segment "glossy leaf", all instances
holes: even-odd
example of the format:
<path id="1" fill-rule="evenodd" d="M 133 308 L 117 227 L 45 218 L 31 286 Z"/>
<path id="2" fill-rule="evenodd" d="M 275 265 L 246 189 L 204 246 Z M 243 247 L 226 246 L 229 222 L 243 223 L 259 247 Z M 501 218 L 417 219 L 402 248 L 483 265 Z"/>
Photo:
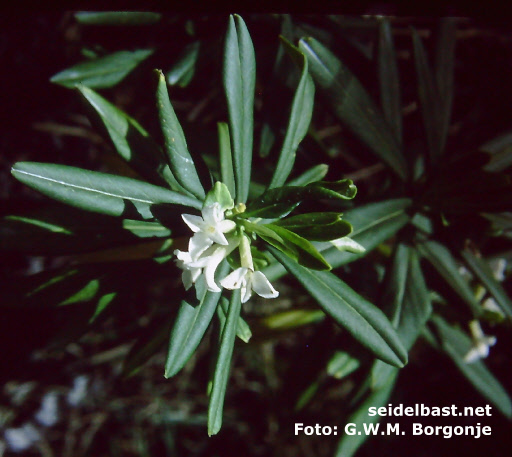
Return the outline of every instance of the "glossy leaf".
<path id="1" fill-rule="evenodd" d="M 512 319 L 512 302 L 502 285 L 496 280 L 491 269 L 485 260 L 477 257 L 468 251 L 462 251 L 462 257 L 464 258 L 471 269 L 495 299 L 509 319 Z"/>
<path id="2" fill-rule="evenodd" d="M 184 301 L 181 302 L 180 308 L 170 336 L 170 340 L 169 347 L 165 369 L 165 377 L 168 378 L 177 374 L 190 358 L 193 354 L 201 341 L 213 317 L 222 292 L 213 292 L 207 291 L 200 302 L 194 306 Z M 218 276 L 223 277 L 227 274 L 228 268 L 227 262 L 223 262 L 218 269 Z"/>
<path id="3" fill-rule="evenodd" d="M 79 12 L 74 15 L 75 19 L 80 23 L 86 25 L 104 25 L 113 26 L 120 25 L 118 26 L 133 25 L 147 25 L 159 22 L 162 14 L 153 12 L 138 12 L 116 11 L 110 11 L 108 12 Z"/>
<path id="4" fill-rule="evenodd" d="M 231 361 L 237 328 L 241 307 L 241 294 L 240 289 L 235 289 L 232 294 L 226 320 L 221 330 L 220 339 L 220 348 L 217 360 L 211 388 L 210 399 L 208 411 L 208 435 L 211 436 L 218 433 L 222 424 L 222 414 L 225 394 L 231 366 Z"/>
<path id="5" fill-rule="evenodd" d="M 404 180 L 407 175 L 407 165 L 399 146 L 388 124 L 364 88 L 354 75 L 343 63 L 318 41 L 313 38 L 302 38 L 299 43 L 299 49 L 308 57 L 309 69 L 316 84 L 320 88 L 334 112 L 340 120 L 347 124 L 356 135 L 373 150 L 375 154 L 387 164 Z"/>
<path id="6" fill-rule="evenodd" d="M 459 267 L 455 260 L 448 249 L 442 245 L 434 241 L 430 241 L 419 244 L 420 251 L 453 289 L 470 307 L 477 318 L 482 311 L 480 306 L 473 293 L 472 289 L 468 283 L 459 272 Z"/>
<path id="7" fill-rule="evenodd" d="M 347 236 L 352 232 L 352 227 L 350 223 L 341 219 L 341 213 L 327 212 L 321 213 L 310 213 L 284 218 L 273 222 L 273 225 L 281 226 L 311 241 L 328 241 Z"/>
<path id="8" fill-rule="evenodd" d="M 395 49 L 393 41 L 391 26 L 389 20 L 385 19 L 380 23 L 379 32 L 379 47 L 378 60 L 381 102 L 382 107 L 385 118 L 393 130 L 394 136 L 400 145 L 402 141 L 402 116 L 400 90 L 400 84 Z"/>
<path id="9" fill-rule="evenodd" d="M 327 175 L 328 169 L 328 165 L 324 164 L 319 164 L 307 170 L 302 174 L 296 178 L 289 181 L 288 186 L 304 186 L 314 182 L 320 181 Z"/>
<path id="10" fill-rule="evenodd" d="M 295 206 L 303 201 L 313 201 L 322 199 L 329 200 L 346 200 L 353 199 L 357 193 L 357 189 L 351 180 L 345 179 L 340 181 L 332 182 L 320 181 L 311 183 L 303 187 L 295 186 L 286 186 L 267 190 L 262 196 L 251 202 L 244 214 L 247 217 L 251 216 L 255 217 L 272 218 L 282 217 L 291 211 Z M 289 208 L 287 212 L 285 208 Z"/>
<path id="11" fill-rule="evenodd" d="M 167 183 L 174 190 L 183 192 L 183 189 L 177 182 L 169 168 L 164 162 L 164 157 L 159 147 L 144 128 L 135 120 L 119 109 L 93 90 L 80 84 L 77 89 L 83 97 L 84 102 L 92 109 L 89 116 L 92 122 L 98 130 L 103 131 L 110 140 L 118 154 L 125 160 L 140 174 L 154 183 L 160 185 Z"/>
<path id="12" fill-rule="evenodd" d="M 179 58 L 172 68 L 172 69 L 167 72 L 166 78 L 169 85 L 173 86 L 184 87 L 188 86 L 194 75 L 199 53 L 200 45 L 200 41 L 196 41 L 186 46 Z"/>
<path id="13" fill-rule="evenodd" d="M 53 76 L 50 81 L 66 87 L 71 88 L 81 85 L 96 89 L 108 88 L 114 86 L 120 82 L 144 60 L 150 56 L 153 52 L 150 48 L 145 50 L 129 51 L 121 51 L 102 57 L 92 60 L 80 63 Z"/>
<path id="14" fill-rule="evenodd" d="M 274 248 L 270 248 L 271 252 L 285 267 L 306 289 L 317 301 L 323 310 L 350 333 L 353 337 L 370 350 L 379 358 L 395 366 L 402 367 L 407 361 L 407 354 L 397 334 L 384 314 L 376 307 L 364 299 L 338 278 L 330 272 L 313 271 L 303 267 Z"/>
<path id="15" fill-rule="evenodd" d="M 283 186 L 292 171 L 298 146 L 307 133 L 313 111 L 314 99 L 314 84 L 308 72 L 308 62 L 305 56 L 296 48 L 283 39 L 283 43 L 290 53 L 295 53 L 297 59 L 300 59 L 301 77 L 294 96 L 287 130 L 283 145 L 269 188 L 273 188 Z"/>
<path id="16" fill-rule="evenodd" d="M 146 219 L 152 218 L 152 206 L 159 204 L 173 204 L 193 207 L 197 209 L 201 209 L 201 203 L 195 199 L 167 189 L 136 180 L 119 176 L 90 171 L 68 166 L 31 162 L 17 162 L 10 171 L 16 179 L 50 197 L 70 205 L 87 210 L 115 216 L 122 216 L 126 218 L 139 217 Z"/>
<path id="17" fill-rule="evenodd" d="M 355 412 L 348 418 L 346 422 L 356 424 L 356 428 L 360 431 L 364 430 L 364 424 L 374 424 L 378 422 L 381 416 L 377 415 L 369 416 L 369 408 L 372 407 L 378 408 L 387 404 L 394 387 L 396 379 L 396 374 L 393 378 L 388 380 L 385 386 L 380 389 L 372 391 Z M 336 453 L 336 457 L 350 457 L 354 455 L 359 448 L 365 441 L 368 437 L 367 433 L 361 432 L 361 434 L 347 435 L 346 433 L 340 440 Z"/>
<path id="18" fill-rule="evenodd" d="M 223 80 L 228 105 L 229 119 L 236 187 L 236 203 L 245 203 L 247 199 L 251 177 L 253 130 L 253 111 L 255 80 L 256 74 L 254 48 L 247 28 L 242 18 L 237 15 L 230 16 L 225 45 Z"/>
<path id="19" fill-rule="evenodd" d="M 205 198 L 205 192 L 200 180 L 193 160 L 188 150 L 186 140 L 180 123 L 170 102 L 164 75 L 160 71 L 157 92 L 157 102 L 159 117 L 165 143 L 165 149 L 171 171 L 178 182 L 181 186 L 193 195 L 201 200 Z"/>
<path id="20" fill-rule="evenodd" d="M 231 146 L 230 141 L 229 126 L 225 123 L 218 123 L 219 150 L 221 174 L 221 180 L 227 187 L 232 197 L 236 195 L 234 173 L 233 168 Z"/>
<path id="21" fill-rule="evenodd" d="M 465 363 L 464 358 L 472 346 L 471 339 L 463 332 L 456 328 L 451 326 L 443 319 L 437 315 L 432 318 L 440 335 L 442 347 L 446 353 L 450 356 L 462 373 L 484 397 L 493 403 L 496 408 L 504 414 L 508 418 L 512 417 L 512 403 L 509 396 L 501 384 L 492 374 L 481 360 L 471 363 Z"/>

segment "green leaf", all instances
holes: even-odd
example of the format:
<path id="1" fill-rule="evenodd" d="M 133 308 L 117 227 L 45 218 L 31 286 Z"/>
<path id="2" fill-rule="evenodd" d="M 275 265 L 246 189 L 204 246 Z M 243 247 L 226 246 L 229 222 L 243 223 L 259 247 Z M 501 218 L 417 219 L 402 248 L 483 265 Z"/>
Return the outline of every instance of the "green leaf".
<path id="1" fill-rule="evenodd" d="M 229 128 L 226 123 L 218 123 L 219 150 L 221 174 L 222 181 L 227 187 L 232 197 L 236 195 L 235 184 L 235 180 L 233 172 L 232 155 L 230 141 Z"/>
<path id="2" fill-rule="evenodd" d="M 346 200 L 353 199 L 357 193 L 357 189 L 351 180 L 346 179 L 333 182 L 320 181 L 311 183 L 303 187 L 295 186 L 286 186 L 268 190 L 261 196 L 251 202 L 244 214 L 245 217 L 254 217 L 275 218 L 284 216 L 294 209 L 294 207 L 303 201 L 328 200 Z"/>
<path id="3" fill-rule="evenodd" d="M 397 332 L 406 349 L 410 350 L 429 318 L 432 311 L 432 306 L 429 293 L 421 269 L 417 253 L 414 249 L 403 244 L 399 244 L 396 250 L 392 268 L 384 299 L 385 311 Z M 393 368 L 381 362 L 376 362 L 372 369 L 372 388 L 381 387 L 393 372 Z"/>
<path id="4" fill-rule="evenodd" d="M 332 268 L 329 264 L 312 244 L 307 240 L 287 229 L 276 225 L 266 224 L 266 227 L 269 228 L 283 238 L 287 244 L 289 243 L 293 245 L 297 252 L 297 258 L 291 257 L 303 266 L 317 270 L 329 270 Z"/>
<path id="5" fill-rule="evenodd" d="M 407 165 L 399 146 L 388 124 L 362 85 L 347 67 L 325 47 L 313 38 L 302 38 L 299 43 L 299 48 L 308 57 L 309 69 L 315 82 L 320 88 L 337 117 L 349 126 L 356 135 L 373 150 L 375 154 L 393 169 L 401 179 L 405 180 L 407 175 Z"/>
<path id="6" fill-rule="evenodd" d="M 355 412 L 348 418 L 346 422 L 355 424 L 357 430 L 364 430 L 364 424 L 374 424 L 378 422 L 381 416 L 377 415 L 369 416 L 369 408 L 372 407 L 378 408 L 386 405 L 392 393 L 396 379 L 396 375 L 391 379 L 388 380 L 385 386 L 380 389 L 371 392 L 368 396 Z M 337 448 L 336 457 L 350 457 L 354 455 L 359 448 L 365 441 L 369 435 L 363 432 L 359 434 L 350 435 L 346 434 L 342 437 Z"/>
<path id="7" fill-rule="evenodd" d="M 485 260 L 477 257 L 468 251 L 462 251 L 462 257 L 464 258 L 471 269 L 498 303 L 509 319 L 512 319 L 512 302 L 502 285 L 496 280 L 491 269 Z"/>
<path id="8" fill-rule="evenodd" d="M 178 60 L 171 69 L 167 73 L 167 82 L 172 86 L 187 87 L 194 76 L 200 48 L 200 41 L 195 41 L 195 42 L 188 44 L 183 51 Z"/>
<path id="9" fill-rule="evenodd" d="M 265 225 L 255 224 L 246 220 L 243 220 L 242 223 L 245 229 L 250 233 L 255 233 L 261 238 L 269 244 L 284 253 L 288 256 L 296 260 L 297 260 L 299 255 L 296 248 L 293 243 L 290 243 L 277 233 L 273 230 Z"/>
<path id="10" fill-rule="evenodd" d="M 327 174 L 328 170 L 328 165 L 324 164 L 319 164 L 307 170 L 302 174 L 296 178 L 289 181 L 288 186 L 304 186 L 308 184 L 322 180 Z"/>
<path id="11" fill-rule="evenodd" d="M 389 20 L 385 19 L 380 23 L 379 34 L 379 44 L 378 63 L 379 71 L 381 104 L 385 118 L 393 130 L 394 136 L 400 145 L 402 141 L 402 116 L 400 90 L 400 86 L 395 49 L 392 36 L 391 26 Z"/>
<path id="12" fill-rule="evenodd" d="M 206 197 L 204 202 L 203 207 L 212 205 L 218 202 L 223 212 L 234 207 L 234 202 L 229 191 L 227 186 L 221 182 L 216 182 L 212 189 L 208 193 Z"/>
<path id="13" fill-rule="evenodd" d="M 212 319 L 216 309 L 222 292 L 216 292 L 206 291 L 201 301 L 195 307 L 185 301 L 181 302 L 180 308 L 170 336 L 170 341 L 165 370 L 165 377 L 168 378 L 177 374 L 193 354 L 201 341 Z M 225 277 L 229 268 L 227 262 L 223 262 L 219 267 L 217 273 L 218 277 Z"/>
<path id="14" fill-rule="evenodd" d="M 284 218 L 273 222 L 273 224 L 283 227 L 311 241 L 328 241 L 347 236 L 352 232 L 352 227 L 350 223 L 341 219 L 341 213 L 329 212 L 321 213 L 310 213 Z"/>
<path id="15" fill-rule="evenodd" d="M 459 272 L 459 267 L 448 249 L 442 245 L 434 241 L 429 241 L 418 245 L 420 251 L 453 289 L 470 307 L 477 318 L 480 315 L 482 310 L 472 291 L 471 287 Z"/>
<path id="16" fill-rule="evenodd" d="M 252 333 L 250 328 L 246 321 L 241 317 L 239 317 L 237 325 L 237 335 L 243 342 L 248 343 L 252 336 Z M 225 297 L 221 297 L 220 302 L 220 306 L 218 306 L 217 310 L 224 320 L 221 320 L 223 325 L 225 320 L 227 317 L 229 310 L 229 301 Z"/>
<path id="17" fill-rule="evenodd" d="M 242 18 L 237 15 L 230 15 L 226 38 L 223 74 L 223 80 L 228 106 L 236 187 L 236 203 L 245 203 L 247 199 L 251 177 L 253 130 L 253 111 L 255 80 L 256 76 L 254 48 L 247 28 Z"/>
<path id="18" fill-rule="evenodd" d="M 160 122 L 165 143 L 165 149 L 170 167 L 173 174 L 180 185 L 193 195 L 202 200 L 205 198 L 205 192 L 201 183 L 193 160 L 188 150 L 186 140 L 180 123 L 170 102 L 164 75 L 159 71 L 159 78 L 157 90 L 157 102 Z"/>
<path id="19" fill-rule="evenodd" d="M 342 351 L 336 351 L 329 361 L 327 367 L 327 373 L 331 376 L 337 379 L 341 379 L 347 376 L 359 368 L 361 362 L 346 352 Z"/>
<path id="20" fill-rule="evenodd" d="M 332 273 L 315 271 L 301 266 L 274 248 L 269 248 L 271 252 L 317 301 L 323 310 L 334 319 L 356 339 L 375 354 L 379 358 L 395 366 L 402 367 L 407 361 L 407 353 L 395 331 L 386 317 L 380 310 L 359 295 Z"/>
<path id="21" fill-rule="evenodd" d="M 295 47 L 282 38 L 283 43 L 290 53 L 295 53 L 300 61 L 300 65 L 302 74 L 293 99 L 290 117 L 284 142 L 280 154 L 269 188 L 273 188 L 283 186 L 292 171 L 298 146 L 307 133 L 312 116 L 314 101 L 314 84 L 308 72 L 308 62 L 305 56 Z"/>
<path id="22" fill-rule="evenodd" d="M 231 361 L 237 328 L 241 307 L 241 292 L 239 288 L 233 291 L 227 315 L 227 318 L 221 330 L 220 341 L 220 348 L 214 373 L 208 411 L 208 435 L 211 436 L 218 433 L 222 424 L 222 413 L 226 389 L 230 371 Z"/>
<path id="23" fill-rule="evenodd" d="M 173 204 L 193 207 L 197 209 L 201 209 L 201 203 L 195 199 L 167 189 L 129 178 L 85 170 L 69 166 L 31 162 L 18 162 L 13 167 L 11 171 L 14 177 L 25 184 L 52 198 L 73 206 L 87 210 L 115 216 L 122 216 L 126 218 L 139 217 L 146 219 L 153 218 L 152 206 L 159 204 Z"/>
<path id="24" fill-rule="evenodd" d="M 512 417 L 512 404 L 509 396 L 503 387 L 487 368 L 481 360 L 471 363 L 465 363 L 464 358 L 472 346 L 471 339 L 463 332 L 456 328 L 451 326 L 443 319 L 436 314 L 432 319 L 436 326 L 439 333 L 444 351 L 450 356 L 462 373 L 482 395 L 494 404 L 496 408 L 504 414 L 508 418 Z"/>
<path id="25" fill-rule="evenodd" d="M 171 234 L 171 230 L 158 222 L 140 221 L 128 219 L 124 219 L 122 223 L 123 228 L 133 234 L 140 238 L 168 238 Z"/>
<path id="26" fill-rule="evenodd" d="M 88 107 L 92 108 L 89 113 L 90 120 L 98 130 L 103 131 L 121 157 L 129 163 L 136 171 L 149 180 L 159 185 L 169 184 L 173 190 L 183 191 L 183 187 L 179 186 L 168 166 L 164 162 L 164 157 L 159 147 L 144 128 L 135 120 L 119 109 L 90 88 L 80 85 L 76 88 L 81 94 Z"/>
<path id="27" fill-rule="evenodd" d="M 80 63 L 53 76 L 50 81 L 61 85 L 65 87 L 71 88 L 82 85 L 92 88 L 108 88 L 114 86 L 120 82 L 144 60 L 150 56 L 153 52 L 150 48 L 145 50 L 129 51 L 121 51 L 96 59 Z"/>
<path id="28" fill-rule="evenodd" d="M 296 309 L 276 313 L 262 319 L 262 323 L 268 328 L 274 330 L 286 330 L 304 326 L 321 321 L 326 317 L 322 310 L 314 310 Z"/>
<path id="29" fill-rule="evenodd" d="M 74 14 L 75 19 L 80 23 L 86 25 L 107 25 L 111 26 L 140 25 L 147 25 L 159 22 L 161 18 L 161 14 L 152 12 L 127 12 L 113 11 L 111 12 L 79 12 Z"/>

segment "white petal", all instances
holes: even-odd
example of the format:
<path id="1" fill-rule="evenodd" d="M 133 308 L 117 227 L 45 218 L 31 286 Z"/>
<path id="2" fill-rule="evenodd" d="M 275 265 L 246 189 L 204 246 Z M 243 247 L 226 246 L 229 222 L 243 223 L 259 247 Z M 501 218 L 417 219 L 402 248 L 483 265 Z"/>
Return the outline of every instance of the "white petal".
<path id="1" fill-rule="evenodd" d="M 252 295 L 252 290 L 251 285 L 247 282 L 245 282 L 241 288 L 241 301 L 242 303 L 246 303 L 250 298 Z"/>
<path id="2" fill-rule="evenodd" d="M 215 203 L 212 205 L 207 206 L 202 209 L 202 215 L 204 220 L 206 224 L 211 225 L 216 225 L 220 221 L 224 219 L 224 215 L 219 203 Z"/>
<path id="3" fill-rule="evenodd" d="M 196 260 L 214 243 L 207 234 L 203 232 L 198 232 L 190 238 L 189 243 L 189 250 L 191 258 L 191 262 Z"/>
<path id="4" fill-rule="evenodd" d="M 227 246 L 228 242 L 226 238 L 221 231 L 214 227 L 209 227 L 209 229 L 206 233 L 208 234 L 210 239 L 219 244 Z"/>
<path id="5" fill-rule="evenodd" d="M 469 352 L 465 355 L 464 360 L 467 363 L 472 363 L 476 361 L 481 358 L 478 348 L 474 347 L 472 348 L 471 348 Z"/>
<path id="6" fill-rule="evenodd" d="M 231 231 L 235 229 L 236 228 L 236 224 L 234 221 L 230 220 L 222 220 L 217 223 L 218 230 L 223 233 L 226 233 Z"/>
<path id="7" fill-rule="evenodd" d="M 204 226 L 204 221 L 202 217 L 193 215 L 186 214 L 182 214 L 182 218 L 184 221 L 189 227 L 193 232 L 197 232 L 201 230 Z"/>
<path id="8" fill-rule="evenodd" d="M 279 294 L 279 292 L 275 290 L 264 274 L 260 271 L 255 271 L 257 272 L 252 273 L 251 284 L 252 289 L 255 293 L 264 298 L 276 298 Z"/>
<path id="9" fill-rule="evenodd" d="M 217 268 L 220 263 L 227 255 L 226 248 L 220 247 L 216 249 L 214 254 L 208 258 L 208 262 L 204 270 L 205 279 L 209 290 L 213 292 L 220 292 L 221 290 L 215 282 L 215 272 Z"/>
<path id="10" fill-rule="evenodd" d="M 231 290 L 238 289 L 247 282 L 246 277 L 248 270 L 242 267 L 237 269 L 232 272 L 222 280 L 221 279 L 220 283 L 223 287 Z"/>

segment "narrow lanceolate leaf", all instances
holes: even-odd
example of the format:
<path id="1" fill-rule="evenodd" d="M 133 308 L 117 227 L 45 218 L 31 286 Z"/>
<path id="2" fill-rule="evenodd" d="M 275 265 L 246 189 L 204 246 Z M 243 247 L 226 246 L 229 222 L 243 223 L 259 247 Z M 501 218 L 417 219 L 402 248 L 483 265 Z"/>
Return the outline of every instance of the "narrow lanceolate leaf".
<path id="1" fill-rule="evenodd" d="M 456 38 L 456 23 L 457 19 L 448 17 L 441 19 L 441 26 L 437 45 L 435 74 L 440 100 L 440 113 L 442 118 L 441 131 L 441 152 L 445 145 L 451 118 L 453 95 L 454 73 L 454 61 Z"/>
<path id="2" fill-rule="evenodd" d="M 319 164 L 307 170 L 302 174 L 288 183 L 289 186 L 304 186 L 313 182 L 320 181 L 327 175 L 328 169 L 328 165 L 324 164 Z"/>
<path id="3" fill-rule="evenodd" d="M 396 250 L 393 264 L 384 299 L 386 313 L 393 325 L 407 350 L 411 348 L 423 329 L 432 311 L 431 299 L 421 270 L 417 252 L 412 248 L 399 243 Z M 391 367 L 379 361 L 375 363 L 372 369 L 372 387 L 381 387 L 395 370 Z"/>
<path id="4" fill-rule="evenodd" d="M 84 101 L 91 110 L 89 114 L 92 123 L 98 130 L 103 131 L 110 140 L 118 154 L 125 160 L 140 174 L 154 183 L 159 185 L 167 183 L 174 191 L 185 191 L 177 182 L 169 168 L 164 162 L 162 152 L 154 140 L 150 137 L 148 133 L 137 121 L 126 114 L 90 88 L 79 85 L 77 89 L 83 97 Z"/>
<path id="5" fill-rule="evenodd" d="M 403 179 L 407 177 L 407 164 L 393 133 L 383 116 L 362 85 L 348 68 L 324 46 L 313 38 L 302 38 L 299 43 L 299 47 L 308 58 L 309 70 L 316 84 L 320 88 L 337 117 L 342 121 L 365 143 L 372 149 L 375 154 L 394 170 L 397 175 Z"/>
<path id="6" fill-rule="evenodd" d="M 465 333 L 458 329 L 449 325 L 446 321 L 439 316 L 434 316 L 432 319 L 436 326 L 441 340 L 442 347 L 446 353 L 450 356 L 462 373 L 482 395 L 494 404 L 496 408 L 509 418 L 512 416 L 512 403 L 509 396 L 499 381 L 492 374 L 481 360 L 471 363 L 466 363 L 464 358 L 468 352 L 472 347 L 472 341 Z"/>
<path id="7" fill-rule="evenodd" d="M 201 209 L 201 204 L 198 200 L 167 189 L 129 178 L 108 174 L 85 170 L 69 166 L 31 162 L 18 162 L 13 167 L 11 171 L 14 177 L 25 184 L 54 199 L 78 208 L 110 215 L 133 219 L 141 218 L 146 219 L 153 218 L 152 206 L 162 204 L 174 204 Z"/>
<path id="8" fill-rule="evenodd" d="M 379 358 L 394 366 L 403 367 L 407 362 L 407 352 L 404 348 L 398 336 L 385 315 L 376 307 L 359 295 L 333 274 L 329 272 L 314 271 L 303 267 L 274 248 L 269 248 L 272 253 L 285 267 L 306 289 L 317 301 L 324 311 L 334 319 L 362 344 L 370 350 Z"/>
<path id="9" fill-rule="evenodd" d="M 200 46 L 200 42 L 196 41 L 186 46 L 178 60 L 167 74 L 167 81 L 172 86 L 176 85 L 180 87 L 186 87 L 190 82 L 194 76 L 196 65 L 198 59 Z"/>
<path id="10" fill-rule="evenodd" d="M 381 103 L 384 115 L 388 123 L 391 127 L 398 143 L 401 144 L 402 140 L 402 118 L 401 107 L 400 86 L 395 49 L 392 36 L 391 26 L 389 20 L 383 20 L 380 25 L 379 34 L 379 48 L 378 61 L 380 81 L 380 87 Z"/>
<path id="11" fill-rule="evenodd" d="M 448 249 L 442 245 L 434 241 L 430 241 L 419 244 L 420 251 L 441 275 L 445 280 L 470 307 L 477 318 L 480 315 L 482 310 L 472 291 L 471 287 L 459 272 L 459 267 Z"/>
<path id="12" fill-rule="evenodd" d="M 80 63 L 53 76 L 50 81 L 61 85 L 70 88 L 80 85 L 98 89 L 112 87 L 121 81 L 143 61 L 154 52 L 150 48 L 145 50 L 129 51 L 121 51 L 96 59 Z"/>
<path id="13" fill-rule="evenodd" d="M 425 129 L 431 160 L 434 164 L 441 155 L 444 146 L 443 131 L 443 122 L 441 100 L 436 81 L 428 61 L 424 47 L 417 32 L 413 28 L 412 33 L 416 68 L 418 80 L 418 89 L 422 110 Z"/>
<path id="14" fill-rule="evenodd" d="M 220 347 L 213 378 L 211 389 L 208 413 L 208 432 L 209 436 L 217 434 L 221 428 L 222 422 L 222 416 L 225 394 L 231 366 L 231 361 L 237 328 L 241 307 L 241 292 L 239 288 L 233 291 L 226 319 L 221 329 L 220 340 Z"/>
<path id="15" fill-rule="evenodd" d="M 170 341 L 165 370 L 165 377 L 169 377 L 173 376 L 180 371 L 193 354 L 201 341 L 212 319 L 218 304 L 220 298 L 221 292 L 214 292 L 206 291 L 205 295 L 198 305 L 193 306 L 185 301 L 181 302 L 180 308 L 170 336 Z M 228 265 L 225 261 L 219 268 L 219 278 L 227 275 Z"/>
<path id="16" fill-rule="evenodd" d="M 219 151 L 220 160 L 221 178 L 222 182 L 226 185 L 232 197 L 236 195 L 235 186 L 235 179 L 233 169 L 232 156 L 230 140 L 229 128 L 226 123 L 218 123 Z"/>
<path id="17" fill-rule="evenodd" d="M 223 72 L 223 80 L 228 106 L 236 187 L 236 203 L 245 203 L 248 196 L 251 176 L 253 129 L 253 111 L 255 80 L 255 59 L 254 48 L 247 28 L 242 18 L 238 15 L 230 16 L 226 39 Z"/>
<path id="18" fill-rule="evenodd" d="M 269 187 L 270 188 L 283 186 L 293 168 L 297 148 L 299 144 L 306 135 L 311 119 L 314 101 L 314 84 L 311 77 L 308 72 L 308 62 L 306 57 L 297 49 L 283 40 L 285 45 L 290 51 L 299 54 L 301 65 L 302 74 L 294 97 L 287 131 L 276 168 Z"/>
<path id="19" fill-rule="evenodd" d="M 380 415 L 369 415 L 369 408 L 372 407 L 378 408 L 386 405 L 392 393 L 396 378 L 396 372 L 392 379 L 387 380 L 385 385 L 382 388 L 372 391 L 355 412 L 347 419 L 347 423 L 355 424 L 356 430 L 363 431 L 368 424 L 375 424 L 380 420 Z M 350 435 L 346 434 L 340 440 L 336 454 L 336 457 L 350 457 L 354 455 L 359 448 L 368 438 L 369 434 L 363 432 L 359 434 Z"/>
<path id="20" fill-rule="evenodd" d="M 180 123 L 170 102 L 164 75 L 159 71 L 159 78 L 157 90 L 157 102 L 160 122 L 165 143 L 165 149 L 171 170 L 178 183 L 184 188 L 199 199 L 203 200 L 205 196 L 205 192 L 198 176 L 194 162 L 188 150 L 186 140 Z"/>
<path id="21" fill-rule="evenodd" d="M 74 17 L 79 23 L 87 25 L 117 25 L 121 26 L 128 25 L 147 25 L 157 23 L 161 17 L 161 13 L 149 12 L 125 12 L 113 11 L 111 12 L 81 12 L 75 13 Z"/>
<path id="22" fill-rule="evenodd" d="M 246 321 L 241 317 L 239 317 L 237 327 L 237 335 L 240 339 L 246 343 L 248 343 L 252 336 L 252 333 L 250 328 Z M 228 314 L 229 308 L 229 301 L 225 297 L 221 297 L 220 305 L 217 309 L 219 314 L 224 320 L 222 320 L 222 325 Z"/>
<path id="23" fill-rule="evenodd" d="M 283 227 L 311 241 L 328 241 L 344 237 L 348 235 L 352 232 L 352 227 L 350 223 L 341 219 L 341 213 L 329 212 L 321 212 L 316 213 L 308 213 L 276 220 L 273 224 Z"/>
<path id="24" fill-rule="evenodd" d="M 463 251 L 462 256 L 467 262 L 471 269 L 484 285 L 500 306 L 503 311 L 508 317 L 510 319 L 512 319 L 512 302 L 502 285 L 496 280 L 491 269 L 485 260 L 477 257 L 468 251 Z"/>

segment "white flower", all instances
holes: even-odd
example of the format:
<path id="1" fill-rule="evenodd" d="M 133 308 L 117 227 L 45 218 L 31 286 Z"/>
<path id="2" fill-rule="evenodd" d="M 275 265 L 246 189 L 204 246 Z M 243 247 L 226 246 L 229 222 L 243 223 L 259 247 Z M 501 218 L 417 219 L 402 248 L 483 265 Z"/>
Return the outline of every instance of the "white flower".
<path id="1" fill-rule="evenodd" d="M 185 222 L 195 234 L 189 241 L 189 250 L 191 257 L 195 260 L 207 249 L 214 243 L 222 245 L 228 245 L 228 242 L 224 234 L 229 232 L 235 229 L 236 225 L 234 221 L 224 219 L 224 213 L 219 203 L 215 202 L 213 205 L 205 206 L 202 210 L 202 217 L 183 213 L 182 217 Z"/>
<path id="2" fill-rule="evenodd" d="M 188 290 L 196 281 L 202 273 L 202 267 L 197 267 L 191 266 L 192 258 L 190 253 L 185 251 L 175 250 L 174 253 L 176 257 L 175 261 L 177 266 L 183 270 L 182 277 L 182 281 L 186 290 Z"/>
<path id="3" fill-rule="evenodd" d="M 473 363 L 479 359 L 484 358 L 488 356 L 490 347 L 496 344 L 496 337 L 492 336 L 485 335 L 482 329 L 478 320 L 474 320 L 469 323 L 470 330 L 472 335 L 473 342 L 473 346 L 464 357 L 464 361 L 467 363 Z"/>
<path id="4" fill-rule="evenodd" d="M 227 277 L 220 281 L 220 284 L 225 288 L 232 290 L 241 288 L 242 302 L 243 303 L 247 302 L 250 298 L 253 291 L 260 296 L 264 298 L 276 298 L 279 294 L 261 271 L 254 271 L 245 267 L 241 267 L 232 272 Z"/>

